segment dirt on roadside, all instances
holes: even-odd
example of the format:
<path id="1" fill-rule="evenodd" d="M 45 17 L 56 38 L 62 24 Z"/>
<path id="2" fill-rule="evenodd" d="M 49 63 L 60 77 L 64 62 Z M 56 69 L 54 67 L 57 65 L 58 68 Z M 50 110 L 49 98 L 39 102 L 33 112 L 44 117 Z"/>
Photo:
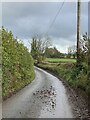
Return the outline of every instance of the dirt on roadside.
<path id="1" fill-rule="evenodd" d="M 88 97 L 85 93 L 85 92 L 80 89 L 75 89 L 65 83 L 63 83 L 66 89 L 66 93 L 68 96 L 69 101 L 72 107 L 72 111 L 76 118 L 86 118 L 90 119 L 89 110 L 89 104 Z"/>

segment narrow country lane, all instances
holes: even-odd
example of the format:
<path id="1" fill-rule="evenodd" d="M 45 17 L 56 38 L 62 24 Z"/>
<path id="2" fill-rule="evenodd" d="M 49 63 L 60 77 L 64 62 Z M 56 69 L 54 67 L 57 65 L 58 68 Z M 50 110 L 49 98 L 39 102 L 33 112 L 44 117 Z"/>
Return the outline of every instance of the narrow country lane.
<path id="1" fill-rule="evenodd" d="M 70 104 L 69 103 L 65 88 L 59 79 L 50 74 L 39 68 L 35 67 L 36 76 L 34 81 L 30 84 L 24 88 L 16 94 L 14 95 L 10 98 L 3 102 L 2 108 L 3 118 L 72 118 L 73 116 Z"/>

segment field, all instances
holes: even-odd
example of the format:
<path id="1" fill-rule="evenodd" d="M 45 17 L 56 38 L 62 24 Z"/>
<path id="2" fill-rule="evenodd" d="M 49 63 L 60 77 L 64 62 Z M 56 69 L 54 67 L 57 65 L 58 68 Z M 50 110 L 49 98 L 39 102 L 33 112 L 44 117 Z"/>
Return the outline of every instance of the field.
<path id="1" fill-rule="evenodd" d="M 75 63 L 76 61 L 76 59 L 72 59 L 60 58 L 47 58 L 46 61 L 49 62 L 55 63 L 60 62 L 70 62 Z"/>

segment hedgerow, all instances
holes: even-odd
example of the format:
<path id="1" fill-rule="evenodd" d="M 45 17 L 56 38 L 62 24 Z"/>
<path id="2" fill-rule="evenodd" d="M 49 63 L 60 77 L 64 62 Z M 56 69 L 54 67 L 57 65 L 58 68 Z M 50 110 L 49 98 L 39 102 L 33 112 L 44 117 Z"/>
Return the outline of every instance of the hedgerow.
<path id="1" fill-rule="evenodd" d="M 3 26 L 1 30 L 2 36 L 2 94 L 3 98 L 5 98 L 12 95 L 15 92 L 19 90 L 25 86 L 26 85 L 30 83 L 31 83 L 31 82 L 34 78 L 34 73 L 33 60 L 29 51 L 28 50 L 21 41 L 18 41 L 17 38 L 15 39 L 11 31 L 9 33 L 8 30 L 4 29 L 4 28 Z"/>

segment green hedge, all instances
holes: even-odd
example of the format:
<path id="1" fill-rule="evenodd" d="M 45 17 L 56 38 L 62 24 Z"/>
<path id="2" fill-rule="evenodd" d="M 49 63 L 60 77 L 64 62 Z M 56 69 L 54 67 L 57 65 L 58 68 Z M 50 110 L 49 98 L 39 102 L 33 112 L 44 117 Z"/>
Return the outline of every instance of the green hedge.
<path id="1" fill-rule="evenodd" d="M 12 95 L 15 92 L 19 90 L 25 86 L 26 85 L 30 83 L 31 83 L 31 82 L 34 78 L 34 73 L 33 60 L 31 56 L 29 51 L 28 50 L 23 44 L 20 40 L 18 43 L 18 40 L 14 38 L 12 33 L 11 31 L 9 32 L 2 27 L 2 30 L 0 31 L 2 34 L 2 73 L 3 71 L 2 78 L 3 78 L 2 81 L 2 94 L 3 98 L 5 98 Z"/>

